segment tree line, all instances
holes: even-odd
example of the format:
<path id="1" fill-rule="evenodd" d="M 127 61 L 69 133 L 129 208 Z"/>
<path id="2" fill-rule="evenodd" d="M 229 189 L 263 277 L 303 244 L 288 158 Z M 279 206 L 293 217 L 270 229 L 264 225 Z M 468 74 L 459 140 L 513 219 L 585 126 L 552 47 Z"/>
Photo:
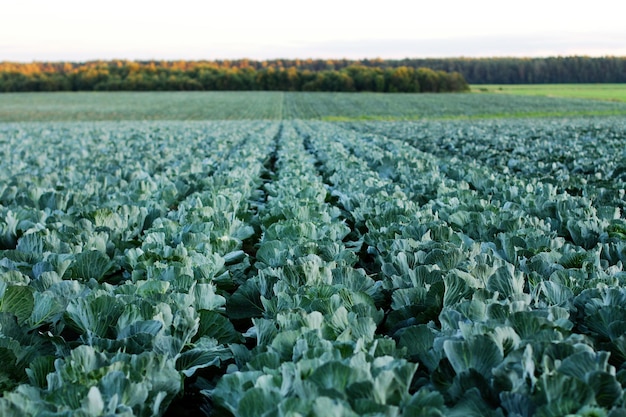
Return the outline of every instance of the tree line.
<path id="1" fill-rule="evenodd" d="M 275 67 L 305 69 L 315 71 L 332 69 L 337 70 L 354 65 L 381 68 L 394 68 L 402 66 L 413 68 L 423 67 L 446 72 L 458 72 L 471 84 L 530 84 L 553 83 L 626 83 L 626 57 L 607 56 L 603 57 L 573 56 L 559 57 L 514 58 L 508 57 L 482 58 L 436 58 L 391 60 L 375 59 L 351 60 L 342 59 L 336 60 L 319 60 L 309 59 L 254 61 L 247 60 L 215 61 L 219 65 L 233 67 L 250 66 L 254 68 Z"/>
<path id="2" fill-rule="evenodd" d="M 246 90 L 428 92 L 466 91 L 469 84 L 605 83 L 626 83 L 626 57 L 599 57 L 571 56 L 537 58 L 456 58 L 388 60 L 378 59 L 349 60 L 345 59 L 281 59 L 258 61 L 248 59 L 205 61 L 94 61 L 82 63 L 70 62 L 45 62 L 23 63 L 0 62 L 0 92 L 25 91 L 138 90 Z"/>
<path id="3" fill-rule="evenodd" d="M 370 91 L 377 92 L 460 92 L 469 90 L 468 84 L 460 73 L 405 65 L 391 66 L 375 66 L 353 63 L 336 67 L 310 68 L 294 65 L 281 65 L 277 62 L 240 60 L 242 61 L 95 61 L 83 63 L 60 62 L 56 63 L 0 63 L 0 92 L 52 91 L 117 91 L 206 90 L 323 91 L 350 92 Z"/>
<path id="4" fill-rule="evenodd" d="M 569 57 L 524 58 L 448 59 L 408 59 L 394 62 L 394 65 L 419 66 L 425 66 L 438 70 L 460 72 L 470 84 L 520 84 L 575 83 L 626 83 L 626 57 L 598 57 L 573 56 Z"/>

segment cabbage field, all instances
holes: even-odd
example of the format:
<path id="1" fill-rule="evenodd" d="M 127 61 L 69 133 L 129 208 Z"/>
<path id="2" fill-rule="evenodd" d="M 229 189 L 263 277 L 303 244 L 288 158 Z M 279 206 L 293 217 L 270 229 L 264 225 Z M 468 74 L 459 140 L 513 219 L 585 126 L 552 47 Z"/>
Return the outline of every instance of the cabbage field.
<path id="1" fill-rule="evenodd" d="M 292 112 L 318 112 L 273 119 L 184 121 L 0 122 L 0 406 L 0 416 L 337 416 L 626 416 L 626 124 L 623 117 L 509 118 L 478 120 L 385 121 L 323 121 L 313 95 L 304 95 Z"/>

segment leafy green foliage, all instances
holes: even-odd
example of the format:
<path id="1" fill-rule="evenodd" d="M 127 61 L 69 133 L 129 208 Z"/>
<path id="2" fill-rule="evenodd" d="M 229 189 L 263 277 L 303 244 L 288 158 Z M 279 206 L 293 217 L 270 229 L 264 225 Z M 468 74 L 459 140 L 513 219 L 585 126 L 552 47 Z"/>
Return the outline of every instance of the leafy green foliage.
<path id="1" fill-rule="evenodd" d="M 456 136 L 481 135 L 491 124 L 438 131 L 443 147 L 422 148 L 411 135 L 421 138 L 417 124 L 330 124 L 311 121 L 189 124 L 168 123 L 112 125 L 3 125 L 0 146 L 24 157 L 2 159 L 0 174 L 0 378 L 2 415 L 163 415 L 172 402 L 195 398 L 207 414 L 243 416 L 321 415 L 362 416 L 399 415 L 439 416 L 446 415 L 619 415 L 624 411 L 626 336 L 623 180 L 619 177 L 603 182 L 603 167 L 595 167 L 584 184 L 572 176 L 587 167 L 582 136 L 596 133 L 609 148 L 621 140 L 613 119 L 596 122 L 611 129 L 582 130 L 572 141 L 572 160 L 564 160 L 559 184 L 545 178 L 553 169 L 539 164 L 525 171 L 499 153 L 513 141 L 490 138 L 493 148 L 480 148 L 493 159 L 481 159 Z M 552 159 L 539 134 L 554 135 L 556 128 L 540 123 L 514 145 Z M 617 168 L 617 156 L 606 154 L 599 159 Z M 509 158 L 524 158 L 522 150 L 505 148 Z M 440 143 L 429 135 L 423 143 Z"/>

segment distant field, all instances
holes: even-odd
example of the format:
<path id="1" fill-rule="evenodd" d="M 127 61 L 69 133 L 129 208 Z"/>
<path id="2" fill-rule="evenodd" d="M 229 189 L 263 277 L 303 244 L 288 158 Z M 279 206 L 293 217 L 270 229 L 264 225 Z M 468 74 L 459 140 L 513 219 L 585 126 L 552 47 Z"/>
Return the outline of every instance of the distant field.
<path id="1" fill-rule="evenodd" d="M 56 92 L 52 93 L 8 93 L 0 94 L 0 121 L 94 121 L 117 120 L 186 120 L 275 119 L 280 117 L 282 100 L 282 92 L 203 92 L 199 93 L 185 92 Z"/>
<path id="2" fill-rule="evenodd" d="M 626 103 L 566 98 L 542 97 L 534 95 L 488 94 L 413 94 L 258 92 L 249 91 L 245 92 L 148 92 L 8 93 L 0 94 L 0 122 L 27 121 L 100 121 L 131 120 L 194 120 L 313 119 L 329 121 L 451 119 L 472 119 L 514 117 L 576 116 L 587 115 L 626 115 Z"/>
<path id="3" fill-rule="evenodd" d="M 478 92 L 499 93 L 521 95 L 589 99 L 622 102 L 626 102 L 626 84 L 535 84 L 531 85 L 471 85 L 472 92 Z"/>
<path id="4" fill-rule="evenodd" d="M 327 121 L 356 121 L 371 120 L 375 121 L 455 119 L 476 119 L 491 118 L 599 115 L 626 115 L 626 103 L 618 103 L 573 99 L 532 96 L 519 96 L 495 94 L 403 94 L 351 93 L 286 93 L 283 114 L 283 118 L 319 119 Z"/>

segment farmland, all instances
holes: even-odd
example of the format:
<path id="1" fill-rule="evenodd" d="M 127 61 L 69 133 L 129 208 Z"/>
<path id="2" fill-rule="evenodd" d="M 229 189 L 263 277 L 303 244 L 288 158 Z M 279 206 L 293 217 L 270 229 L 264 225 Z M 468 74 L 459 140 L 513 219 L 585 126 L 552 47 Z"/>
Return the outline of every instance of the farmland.
<path id="1" fill-rule="evenodd" d="M 208 415 L 213 416 L 501 416 L 624 415 L 626 411 L 626 271 L 626 202 L 625 103 L 486 94 L 412 95 L 224 92 L 216 93 L 152 93 L 0 94 L 0 299 L 1 415 L 96 416 Z"/>

